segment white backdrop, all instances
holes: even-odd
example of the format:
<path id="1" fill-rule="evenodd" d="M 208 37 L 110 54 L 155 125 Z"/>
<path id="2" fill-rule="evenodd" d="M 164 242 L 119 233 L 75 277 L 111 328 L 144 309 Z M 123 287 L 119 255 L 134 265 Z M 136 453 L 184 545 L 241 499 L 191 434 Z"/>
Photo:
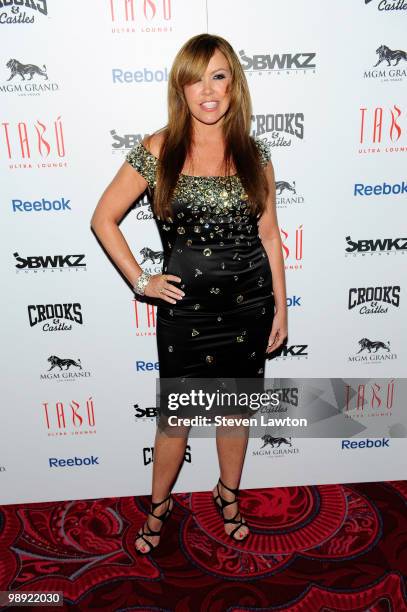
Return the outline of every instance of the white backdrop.
<path id="1" fill-rule="evenodd" d="M 278 189 L 278 213 L 285 257 L 289 310 L 288 353 L 267 362 L 266 377 L 396 377 L 405 375 L 407 338 L 406 319 L 406 240 L 407 60 L 405 44 L 407 5 L 400 0 L 343 0 L 328 5 L 322 0 L 89 0 L 80 4 L 62 0 L 0 1 L 1 60 L 0 65 L 1 126 L 0 159 L 2 178 L 2 251 L 4 382 L 0 437 L 0 504 L 150 493 L 155 420 L 153 416 L 157 362 L 154 309 L 134 300 L 132 293 L 103 252 L 90 229 L 90 219 L 99 197 L 136 141 L 166 124 L 166 78 L 177 50 L 191 36 L 206 31 L 226 37 L 242 59 L 253 99 L 253 134 L 270 142 Z M 291 446 L 261 449 L 260 439 L 250 439 L 241 488 L 406 478 L 404 438 L 391 438 L 383 448 L 342 450 L 340 439 L 292 439 Z M 185 462 L 174 491 L 204 490 L 214 485 L 218 474 L 215 440 L 190 438 Z M 162 248 L 146 198 L 124 218 L 121 228 L 139 262 L 142 247 Z M 377 352 L 359 351 L 361 338 L 385 343 Z M 367 301 L 348 309 L 349 296 L 367 294 Z M 365 405 L 365 419 L 381 418 L 380 411 Z M 50 356 L 74 361 L 51 368 Z M 147 262 L 143 267 L 158 272 L 160 268 Z"/>

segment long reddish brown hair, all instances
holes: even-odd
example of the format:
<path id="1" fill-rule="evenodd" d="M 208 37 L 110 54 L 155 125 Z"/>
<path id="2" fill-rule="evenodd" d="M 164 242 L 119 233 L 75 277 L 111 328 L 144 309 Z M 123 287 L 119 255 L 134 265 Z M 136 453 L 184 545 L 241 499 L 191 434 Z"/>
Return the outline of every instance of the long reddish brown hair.
<path id="1" fill-rule="evenodd" d="M 184 94 L 184 86 L 200 79 L 216 49 L 224 54 L 229 64 L 231 72 L 230 105 L 223 119 L 223 132 L 225 144 L 223 166 L 229 175 L 232 159 L 237 173 L 248 196 L 249 205 L 253 214 L 259 215 L 264 211 L 268 188 L 262 168 L 259 152 L 253 139 L 250 135 L 252 108 L 249 90 L 245 74 L 238 58 L 231 45 L 222 37 L 205 33 L 193 37 L 184 44 L 175 57 L 169 76 L 168 89 L 168 124 L 158 132 L 164 132 L 157 170 L 157 182 L 153 198 L 154 212 L 161 218 L 171 217 L 171 199 L 186 158 L 191 149 L 192 131 L 191 115 Z"/>

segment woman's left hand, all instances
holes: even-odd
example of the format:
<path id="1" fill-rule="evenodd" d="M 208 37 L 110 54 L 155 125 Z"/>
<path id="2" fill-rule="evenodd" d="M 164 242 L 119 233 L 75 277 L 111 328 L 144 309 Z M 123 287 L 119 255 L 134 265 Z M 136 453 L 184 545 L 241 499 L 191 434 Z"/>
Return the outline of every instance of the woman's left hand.
<path id="1" fill-rule="evenodd" d="M 268 345 L 266 349 L 266 353 L 270 353 L 274 351 L 281 346 L 283 342 L 287 337 L 288 332 L 287 325 L 287 316 L 286 312 L 279 312 L 277 311 L 274 316 L 273 321 L 272 327 L 269 338 Z"/>

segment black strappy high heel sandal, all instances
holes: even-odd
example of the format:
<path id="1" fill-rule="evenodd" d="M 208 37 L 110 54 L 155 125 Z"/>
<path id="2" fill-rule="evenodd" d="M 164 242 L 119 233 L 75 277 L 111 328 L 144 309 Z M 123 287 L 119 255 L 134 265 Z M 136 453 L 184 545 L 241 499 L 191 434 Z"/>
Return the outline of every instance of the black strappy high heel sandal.
<path id="1" fill-rule="evenodd" d="M 158 546 L 158 544 L 154 545 L 144 537 L 145 535 L 152 536 L 156 536 L 161 535 L 162 524 L 159 531 L 155 531 L 151 529 L 148 523 L 148 516 L 147 521 L 142 527 L 142 532 L 138 534 L 135 541 L 141 538 L 149 547 L 147 551 L 143 551 L 135 546 L 135 549 L 139 554 L 144 555 L 149 554 L 152 550 Z M 163 523 L 167 520 L 172 511 L 173 505 L 170 509 L 170 501 L 167 508 L 161 515 L 157 516 L 154 513 L 155 509 L 171 498 L 171 492 L 163 501 L 159 502 L 151 502 L 151 510 L 148 514 L 159 520 Z M 144 527 L 146 523 L 148 531 L 144 531 Z"/>
<path id="2" fill-rule="evenodd" d="M 225 507 L 232 504 L 237 502 L 237 499 L 231 501 L 227 501 L 220 495 L 219 488 L 219 483 L 226 489 L 234 494 L 236 499 L 239 493 L 239 488 L 232 489 L 227 486 L 222 482 L 220 477 L 217 486 L 217 490 L 218 494 L 215 496 L 212 495 L 215 505 L 221 516 L 223 520 L 224 524 L 231 523 L 236 524 L 236 527 L 227 535 L 237 542 L 241 542 L 245 540 L 250 533 L 250 531 L 242 537 L 238 538 L 234 537 L 234 534 L 244 525 L 248 526 L 244 518 L 242 516 L 240 521 L 235 519 L 240 514 L 240 510 L 237 511 L 233 518 L 227 520 L 224 516 L 223 511 Z M 220 499 L 221 504 L 220 506 L 216 499 Z"/>

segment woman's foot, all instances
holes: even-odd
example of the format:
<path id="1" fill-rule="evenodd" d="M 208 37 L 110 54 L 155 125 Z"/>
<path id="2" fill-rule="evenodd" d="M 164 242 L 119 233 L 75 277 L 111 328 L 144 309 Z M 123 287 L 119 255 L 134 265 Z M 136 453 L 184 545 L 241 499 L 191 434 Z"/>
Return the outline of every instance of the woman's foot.
<path id="1" fill-rule="evenodd" d="M 160 531 L 164 521 L 168 518 L 173 508 L 173 499 L 169 495 L 166 499 L 159 503 L 152 503 L 152 510 L 148 513 L 148 517 L 144 524 L 140 529 L 137 537 L 135 541 L 135 547 L 140 553 L 145 554 L 149 553 L 154 548 L 158 546 L 160 539 L 160 535 L 148 535 L 149 532 L 158 532 Z"/>
<path id="2" fill-rule="evenodd" d="M 250 531 L 239 511 L 239 506 L 236 494 L 224 487 L 219 479 L 218 485 L 215 486 L 213 490 L 213 497 L 216 504 L 222 512 L 222 515 L 225 520 L 234 519 L 235 523 L 225 523 L 224 526 L 225 531 L 229 536 L 235 529 L 235 532 L 232 537 L 238 541 L 244 540 L 249 535 Z M 234 502 L 227 505 L 222 508 L 221 500 L 216 498 L 218 495 L 228 502 Z M 237 524 L 239 522 L 243 523 L 236 531 Z"/>

